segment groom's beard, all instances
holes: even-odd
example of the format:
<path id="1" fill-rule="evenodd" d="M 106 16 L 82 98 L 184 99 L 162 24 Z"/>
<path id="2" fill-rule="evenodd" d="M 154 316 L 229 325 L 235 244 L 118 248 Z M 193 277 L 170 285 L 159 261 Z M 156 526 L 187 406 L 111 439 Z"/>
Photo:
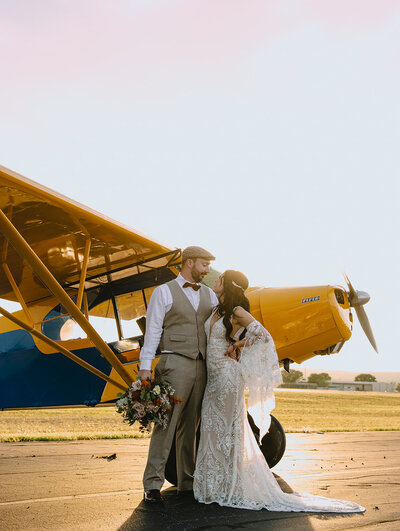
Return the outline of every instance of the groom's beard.
<path id="1" fill-rule="evenodd" d="M 197 283 L 201 282 L 203 279 L 208 273 L 201 273 L 195 270 L 192 270 L 191 273 L 191 275 L 194 281 Z"/>

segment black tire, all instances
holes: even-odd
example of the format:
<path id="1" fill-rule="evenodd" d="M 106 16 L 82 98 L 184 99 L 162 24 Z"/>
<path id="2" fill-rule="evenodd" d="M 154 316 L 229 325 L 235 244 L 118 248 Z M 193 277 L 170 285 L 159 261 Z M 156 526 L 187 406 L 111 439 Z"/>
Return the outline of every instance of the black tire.
<path id="1" fill-rule="evenodd" d="M 286 439 L 284 430 L 281 424 L 275 417 L 271 415 L 271 425 L 268 433 L 263 438 L 260 445 L 259 438 L 259 429 L 255 424 L 251 416 L 248 413 L 248 420 L 251 427 L 262 452 L 270 468 L 273 468 L 281 459 L 284 454 L 286 447 Z M 165 468 L 165 477 L 171 484 L 175 485 L 177 484 L 176 461 L 176 457 L 175 438 L 174 438 L 170 453 Z M 200 426 L 197 432 L 196 446 L 198 449 L 200 433 Z"/>
<path id="2" fill-rule="evenodd" d="M 280 461 L 284 454 L 286 447 L 286 438 L 284 430 L 281 424 L 275 417 L 271 415 L 271 426 L 269 431 L 263 438 L 261 442 L 260 448 L 270 468 L 273 468 Z"/>
<path id="3" fill-rule="evenodd" d="M 248 420 L 262 452 L 270 468 L 273 468 L 281 459 L 284 454 L 286 447 L 286 439 L 284 429 L 278 420 L 271 414 L 271 425 L 269 430 L 260 443 L 259 438 L 259 429 L 255 424 L 250 414 L 248 414 Z"/>

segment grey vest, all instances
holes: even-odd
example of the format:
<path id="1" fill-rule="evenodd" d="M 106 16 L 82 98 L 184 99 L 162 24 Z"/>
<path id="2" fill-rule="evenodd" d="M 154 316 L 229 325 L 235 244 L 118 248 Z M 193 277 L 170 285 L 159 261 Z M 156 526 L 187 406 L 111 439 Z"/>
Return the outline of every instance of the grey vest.
<path id="1" fill-rule="evenodd" d="M 172 306 L 165 316 L 160 345 L 161 350 L 171 351 L 194 359 L 201 353 L 204 357 L 206 353 L 206 336 L 204 325 L 212 310 L 211 296 L 207 287 L 201 286 L 200 291 L 200 300 L 198 308 L 196 312 L 189 300 L 175 279 L 166 284 L 171 292 L 173 300 Z"/>

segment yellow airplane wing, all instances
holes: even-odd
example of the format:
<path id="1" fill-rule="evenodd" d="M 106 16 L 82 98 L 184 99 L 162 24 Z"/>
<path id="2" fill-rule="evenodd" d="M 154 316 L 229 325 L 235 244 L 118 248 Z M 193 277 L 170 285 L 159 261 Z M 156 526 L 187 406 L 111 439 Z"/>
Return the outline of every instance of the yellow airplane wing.
<path id="1" fill-rule="evenodd" d="M 154 268 L 179 262 L 180 252 L 140 233 L 50 189 L 20 175 L 0 165 L 0 208 L 63 288 L 79 287 L 82 269 L 84 269 L 85 289 L 146 271 L 149 267 Z M 11 284 L 14 280 L 26 304 L 48 296 L 50 292 L 32 272 L 23 259 L 0 233 L 0 246 L 2 254 L 2 266 L 0 270 L 0 298 L 16 301 L 18 300 Z"/>

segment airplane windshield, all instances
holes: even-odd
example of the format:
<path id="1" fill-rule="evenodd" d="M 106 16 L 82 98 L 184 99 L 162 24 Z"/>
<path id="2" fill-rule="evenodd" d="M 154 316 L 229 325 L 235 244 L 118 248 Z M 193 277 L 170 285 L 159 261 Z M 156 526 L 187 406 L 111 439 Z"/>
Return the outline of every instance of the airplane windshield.
<path id="1" fill-rule="evenodd" d="M 154 287 L 114 296 L 110 293 L 108 298 L 96 304 L 99 299 L 99 289 L 92 290 L 87 293 L 89 312 L 89 322 L 106 342 L 113 342 L 127 338 L 141 336 L 142 332 L 137 322 L 146 315 L 146 306 Z M 42 324 L 42 332 L 49 338 L 62 341 L 87 337 L 85 333 L 67 312 L 65 308 L 59 304 L 48 313 Z M 71 298 L 76 302 L 76 296 Z"/>
<path id="2" fill-rule="evenodd" d="M 57 341 L 61 340 L 62 341 L 73 339 L 77 339 L 86 337 L 85 333 L 77 323 L 72 318 L 61 304 L 59 304 L 49 312 L 42 323 L 42 333 L 51 339 Z M 77 297 L 73 297 L 74 303 Z"/>

